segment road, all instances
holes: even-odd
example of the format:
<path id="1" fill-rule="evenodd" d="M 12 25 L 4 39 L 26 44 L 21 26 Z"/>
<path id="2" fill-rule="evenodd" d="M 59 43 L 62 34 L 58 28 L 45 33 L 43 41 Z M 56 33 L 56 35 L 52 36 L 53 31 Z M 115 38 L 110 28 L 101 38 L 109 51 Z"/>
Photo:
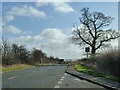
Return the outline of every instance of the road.
<path id="1" fill-rule="evenodd" d="M 61 78 L 58 82 L 58 84 L 54 87 L 57 88 L 104 88 L 102 87 L 97 85 L 84 80 L 78 78 L 70 75 L 66 73 L 65 73 L 63 77 L 61 77 Z"/>
<path id="2" fill-rule="evenodd" d="M 83 80 L 81 80 L 75 77 L 69 75 L 65 73 L 65 71 L 67 67 L 67 65 L 54 65 L 52 66 L 47 66 L 37 67 L 26 69 L 15 71 L 4 73 L 2 75 L 2 88 L 103 88 L 101 87 L 96 85 Z"/>

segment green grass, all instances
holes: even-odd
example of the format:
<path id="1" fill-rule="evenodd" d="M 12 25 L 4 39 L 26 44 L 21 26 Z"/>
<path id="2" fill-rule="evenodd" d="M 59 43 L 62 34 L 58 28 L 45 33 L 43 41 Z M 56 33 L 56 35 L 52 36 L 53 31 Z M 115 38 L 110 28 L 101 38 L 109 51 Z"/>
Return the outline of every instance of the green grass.
<path id="1" fill-rule="evenodd" d="M 52 65 L 56 65 L 52 63 L 47 63 L 45 64 L 39 64 L 34 66 L 41 66 Z"/>
<path id="2" fill-rule="evenodd" d="M 55 65 L 51 63 L 47 63 L 49 64 L 44 64 L 32 65 L 14 65 L 6 67 L 2 67 L 2 72 L 6 72 L 19 70 L 21 69 L 30 68 L 38 66 L 42 66 L 49 65 Z"/>
<path id="3" fill-rule="evenodd" d="M 74 64 L 75 69 L 80 72 L 86 73 L 97 77 L 102 77 L 108 79 L 115 80 L 116 81 L 120 81 L 120 79 L 117 78 L 109 75 L 103 74 L 105 73 L 100 73 L 92 69 L 85 68 L 85 67 L 78 64 Z"/>
<path id="4" fill-rule="evenodd" d="M 4 67 L 2 68 L 2 72 L 15 71 L 16 70 L 28 68 L 35 67 L 34 65 L 14 65 L 16 66 Z"/>

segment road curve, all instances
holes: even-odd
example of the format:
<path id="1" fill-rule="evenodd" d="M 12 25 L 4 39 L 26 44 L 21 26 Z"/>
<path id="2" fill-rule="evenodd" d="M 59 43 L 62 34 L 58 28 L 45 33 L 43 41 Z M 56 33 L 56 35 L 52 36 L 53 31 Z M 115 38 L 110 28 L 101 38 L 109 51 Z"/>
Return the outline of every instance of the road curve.
<path id="1" fill-rule="evenodd" d="M 37 67 L 26 69 L 16 71 L 8 72 L 2 74 L 2 88 L 54 88 L 57 83 L 59 80 L 64 74 L 67 67 L 67 65 L 54 65 L 50 66 L 47 66 Z"/>

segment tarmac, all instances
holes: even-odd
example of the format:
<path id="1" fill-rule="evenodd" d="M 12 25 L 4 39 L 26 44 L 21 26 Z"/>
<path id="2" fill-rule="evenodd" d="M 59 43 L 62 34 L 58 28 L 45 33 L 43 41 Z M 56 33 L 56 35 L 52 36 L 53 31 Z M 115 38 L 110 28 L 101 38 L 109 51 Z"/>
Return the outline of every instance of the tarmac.
<path id="1" fill-rule="evenodd" d="M 77 77 L 81 79 L 83 79 L 87 81 L 101 86 L 107 89 L 116 90 L 120 90 L 120 83 L 116 81 L 111 80 L 100 77 L 96 77 L 91 75 L 80 72 L 79 72 L 75 69 L 73 65 L 69 65 L 66 70 L 65 72 L 73 76 Z"/>

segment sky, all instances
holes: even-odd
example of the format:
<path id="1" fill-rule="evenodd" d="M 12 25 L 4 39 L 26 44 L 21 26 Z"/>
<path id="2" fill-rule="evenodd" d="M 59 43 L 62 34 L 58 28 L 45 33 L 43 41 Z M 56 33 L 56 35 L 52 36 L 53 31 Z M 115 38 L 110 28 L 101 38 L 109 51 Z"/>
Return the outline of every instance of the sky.
<path id="1" fill-rule="evenodd" d="M 118 30 L 118 3 L 116 2 L 2 2 L 2 37 L 8 39 L 10 43 L 16 43 L 20 44 L 25 45 L 28 50 L 32 50 L 32 48 L 36 48 L 41 50 L 47 54 L 48 56 L 52 56 L 67 59 L 76 59 L 84 57 L 84 48 L 82 48 L 78 45 L 74 44 L 71 39 L 73 25 L 77 23 L 78 25 L 82 24 L 79 22 L 79 18 L 81 15 L 80 10 L 85 7 L 90 8 L 91 12 L 95 11 L 104 13 L 105 15 L 113 17 L 114 19 L 110 26 L 110 28 L 115 29 L 113 30 Z M 118 45 L 117 41 L 115 40 L 111 42 L 115 44 L 112 45 L 114 46 Z"/>

